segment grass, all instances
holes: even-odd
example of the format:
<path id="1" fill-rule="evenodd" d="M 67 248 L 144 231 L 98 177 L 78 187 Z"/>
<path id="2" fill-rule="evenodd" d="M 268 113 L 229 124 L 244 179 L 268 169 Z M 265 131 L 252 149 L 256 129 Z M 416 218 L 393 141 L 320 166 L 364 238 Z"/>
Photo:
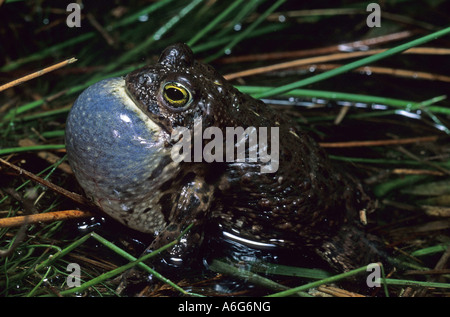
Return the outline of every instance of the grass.
<path id="1" fill-rule="evenodd" d="M 439 141 L 395 146 L 382 145 L 352 149 L 347 148 L 330 150 L 330 158 L 356 166 L 381 203 L 371 225 L 392 247 L 409 260 L 401 260 L 406 267 L 422 270 L 439 269 L 439 259 L 448 254 L 448 229 L 429 229 L 426 235 L 408 232 L 409 225 L 416 228 L 437 222 L 445 224 L 445 219 L 427 216 L 418 202 L 424 198 L 412 193 L 405 194 L 404 190 L 421 183 L 432 185 L 449 177 L 448 129 L 449 103 L 446 95 L 449 83 L 372 75 L 351 72 L 359 67 L 374 63 L 432 73 L 448 71 L 440 56 L 426 55 L 415 57 L 399 53 L 426 43 L 442 48 L 448 43 L 448 18 L 425 18 L 433 14 L 405 13 L 388 0 L 385 9 L 390 13 L 379 30 L 364 28 L 365 14 L 363 3 L 350 1 L 337 8 L 320 10 L 310 5 L 297 7 L 288 1 L 236 1 L 229 4 L 222 2 L 165 0 L 149 3 L 139 2 L 133 7 L 103 7 L 90 3 L 84 8 L 104 29 L 98 30 L 84 17 L 80 30 L 65 27 L 65 14 L 54 4 L 31 4 L 6 1 L 3 14 L 10 13 L 8 38 L 1 40 L 17 44 L 17 50 L 2 48 L 4 65 L 0 67 L 3 83 L 72 57 L 78 58 L 77 63 L 0 93 L 0 156 L 68 190 L 79 191 L 73 177 L 61 168 L 64 163 L 64 123 L 72 102 L 82 90 L 101 79 L 125 74 L 152 61 L 166 45 L 179 41 L 189 43 L 198 57 L 214 64 L 223 75 L 272 63 L 270 59 L 258 60 L 257 54 L 274 51 L 308 50 L 321 47 L 409 30 L 415 37 L 400 43 L 385 43 L 390 49 L 315 75 L 301 69 L 283 70 L 232 81 L 240 90 L 269 102 L 288 101 L 295 105 L 304 102 L 317 105 L 341 102 L 352 107 L 340 127 L 332 124 L 343 107 L 301 108 L 284 107 L 283 111 L 294 112 L 300 123 L 321 141 L 334 142 L 334 131 L 349 126 L 359 130 L 362 124 L 379 129 L 347 133 L 340 138 L 347 141 L 357 137 L 364 140 L 386 139 L 391 127 L 394 137 L 404 138 L 427 135 L 437 136 Z M 113 279 L 130 267 L 139 266 L 160 281 L 147 293 L 153 296 L 212 296 L 221 276 L 232 276 L 264 290 L 252 294 L 252 287 L 235 294 L 283 296 L 291 295 L 310 296 L 308 290 L 327 283 L 336 283 L 365 272 L 366 268 L 337 275 L 321 270 L 266 263 L 250 264 L 243 270 L 227 259 L 214 259 L 208 273 L 185 279 L 174 276 L 167 277 L 151 268 L 124 243 L 120 248 L 117 240 L 99 226 L 86 220 L 90 233 L 72 233 L 68 222 L 32 224 L 25 228 L 0 228 L 0 249 L 6 252 L 16 240 L 21 242 L 7 256 L 0 259 L 0 296 L 117 296 Z M 12 217 L 27 211 L 49 212 L 77 207 L 69 200 L 0 165 L 0 217 Z M 435 296 L 448 295 L 448 273 L 443 272 L 440 281 L 422 274 L 382 277 L 384 296 L 399 296 L 409 289 Z M 67 263 L 82 262 L 81 285 L 74 288 L 67 287 Z M 228 64 L 226 58 L 242 55 L 255 55 L 251 62 Z M 440 11 L 430 3 L 423 11 L 430 13 Z M 399 113 L 417 115 L 418 119 L 394 116 Z M 50 153 L 58 157 L 54 162 L 41 158 Z M 25 139 L 31 139 L 36 145 L 18 146 Z M 112 37 L 112 44 L 107 44 L 104 31 Z M 314 35 L 317 30 L 327 35 L 323 38 Z M 50 25 L 41 25 L 41 19 L 49 19 Z M 23 41 L 28 35 L 31 39 L 26 46 Z M 341 28 L 336 36 L 334 23 Z M 276 42 L 276 47 L 271 47 L 269 38 Z M 450 206 L 435 206 L 445 211 Z M 343 86 L 345 79 L 353 84 Z M 388 84 L 386 90 L 379 82 Z"/>
<path id="2" fill-rule="evenodd" d="M 372 63 L 407 50 L 408 49 L 428 42 L 450 33 L 450 27 L 419 38 L 401 45 L 395 47 L 378 54 L 373 55 L 347 64 L 324 73 L 309 77 L 303 80 L 292 83 L 272 89 L 269 91 L 255 95 L 254 97 L 260 99 L 275 95 L 279 95 L 301 87 L 325 80 L 332 77 L 339 75 L 359 67 L 369 65 Z"/>

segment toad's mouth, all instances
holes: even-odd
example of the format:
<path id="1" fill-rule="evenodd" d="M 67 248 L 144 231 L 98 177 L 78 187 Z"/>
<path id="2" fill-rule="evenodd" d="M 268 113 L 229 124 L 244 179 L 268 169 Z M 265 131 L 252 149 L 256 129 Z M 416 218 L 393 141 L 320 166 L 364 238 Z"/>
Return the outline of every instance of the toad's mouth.
<path id="1" fill-rule="evenodd" d="M 142 128 L 145 128 L 145 130 L 157 135 L 165 128 L 160 126 L 156 121 L 149 116 L 145 114 L 143 110 L 139 107 L 139 103 L 135 100 L 129 92 L 126 86 L 126 82 L 124 78 L 119 77 L 115 78 L 108 79 L 108 89 L 114 99 L 115 99 L 114 104 L 112 104 L 111 111 L 121 110 L 121 106 L 122 107 L 136 114 L 136 119 L 128 119 L 124 118 L 124 123 L 129 123 L 133 121 L 134 124 L 138 129 L 140 124 L 143 124 Z"/>

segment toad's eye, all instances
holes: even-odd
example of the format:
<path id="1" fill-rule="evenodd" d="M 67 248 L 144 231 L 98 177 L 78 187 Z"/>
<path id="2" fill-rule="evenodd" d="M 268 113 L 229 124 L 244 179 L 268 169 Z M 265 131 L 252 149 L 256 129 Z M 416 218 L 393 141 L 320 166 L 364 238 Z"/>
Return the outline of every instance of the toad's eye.
<path id="1" fill-rule="evenodd" d="M 189 104 L 192 98 L 191 94 L 188 89 L 184 86 L 178 83 L 172 82 L 168 82 L 170 83 L 166 83 L 163 89 L 163 96 L 165 100 L 169 105 L 173 107 L 178 108 L 184 107 Z"/>

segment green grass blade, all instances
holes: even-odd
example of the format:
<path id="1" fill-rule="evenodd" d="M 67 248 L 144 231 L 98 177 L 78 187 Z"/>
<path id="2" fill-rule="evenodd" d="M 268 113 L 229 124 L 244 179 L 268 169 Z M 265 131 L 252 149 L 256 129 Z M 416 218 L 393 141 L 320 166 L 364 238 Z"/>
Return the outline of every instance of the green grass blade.
<path id="1" fill-rule="evenodd" d="M 411 253 L 411 256 L 415 257 L 432 255 L 437 253 L 441 253 L 446 251 L 449 246 L 450 248 L 450 242 L 446 243 L 445 243 L 430 247 L 429 247 L 422 249 L 417 250 Z"/>
<path id="2" fill-rule="evenodd" d="M 404 108 L 410 107 L 411 108 L 418 104 L 417 102 L 406 100 L 392 98 L 375 96 L 331 91 L 304 89 L 295 89 L 288 92 L 280 94 L 281 96 L 315 98 L 321 98 L 331 100 L 341 100 L 371 104 L 378 104 Z M 236 86 L 240 91 L 251 95 L 255 97 L 256 96 L 267 93 L 277 88 L 275 87 L 249 86 Z"/>
<path id="3" fill-rule="evenodd" d="M 64 149 L 66 145 L 62 144 L 49 144 L 47 145 L 28 146 L 26 147 L 16 147 L 10 148 L 0 149 L 0 155 L 4 155 L 14 153 L 33 151 L 53 150 Z"/>
<path id="4" fill-rule="evenodd" d="M 89 237 L 93 236 L 100 242 L 106 244 L 104 245 L 117 252 L 121 255 L 131 260 L 131 262 L 110 271 L 104 273 L 99 276 L 88 281 L 77 287 L 65 290 L 58 293 L 62 296 L 68 295 L 86 290 L 86 289 L 118 275 L 137 265 L 145 269 L 149 272 L 160 278 L 165 282 L 167 282 L 176 289 L 187 295 L 200 296 L 199 294 L 191 293 L 187 292 L 146 265 L 141 263 L 151 258 L 172 247 L 179 242 L 179 240 L 192 226 L 191 224 L 182 232 L 178 238 L 156 250 L 141 257 L 136 259 L 122 250 L 118 248 L 108 241 L 93 233 L 85 236 Z M 76 246 L 80 244 L 77 239 Z M 76 244 L 74 242 L 71 247 Z"/>
<path id="5" fill-rule="evenodd" d="M 413 286 L 417 286 L 435 288 L 450 288 L 450 283 L 431 282 L 423 281 L 415 281 L 411 280 L 395 279 L 388 278 L 384 279 L 380 279 L 380 283 L 384 283 L 387 285 L 392 285 Z"/>
<path id="6" fill-rule="evenodd" d="M 308 283 L 304 285 L 269 295 L 267 297 L 280 297 L 289 296 L 294 294 L 298 292 L 302 292 L 307 290 L 311 288 L 317 287 L 323 284 L 332 283 L 350 277 L 354 276 L 363 272 L 367 272 L 367 266 L 366 266 L 340 274 L 314 282 Z"/>
<path id="7" fill-rule="evenodd" d="M 330 277 L 332 275 L 328 272 L 323 270 L 317 269 L 313 269 L 298 267 L 277 264 L 267 263 L 258 264 L 252 265 L 251 268 L 252 271 L 261 273 L 270 274 L 298 277 L 316 279 L 322 279 Z"/>
<path id="8" fill-rule="evenodd" d="M 24 64 L 37 60 L 41 60 L 56 52 L 59 52 L 66 48 L 72 47 L 77 45 L 81 45 L 81 43 L 91 40 L 97 36 L 98 32 L 89 32 L 47 48 L 23 58 L 13 61 L 0 68 L 0 71 L 5 72 L 10 71 L 16 69 Z M 175 0 L 165 0 L 163 1 L 158 1 L 151 5 L 138 12 L 126 17 L 121 20 L 110 25 L 105 28 L 108 30 L 113 30 L 119 27 L 126 26 L 130 24 L 135 22 L 141 16 L 150 14 L 157 10 L 174 1 Z"/>
<path id="9" fill-rule="evenodd" d="M 275 282 L 267 278 L 261 276 L 246 269 L 241 269 L 232 265 L 226 263 L 215 259 L 210 265 L 210 269 L 213 271 L 222 273 L 238 277 L 249 282 L 272 290 L 287 290 L 288 288 L 281 284 Z M 311 296 L 303 292 L 301 295 L 304 296 Z"/>
<path id="10" fill-rule="evenodd" d="M 204 28 L 189 40 L 187 43 L 191 47 L 196 43 L 209 32 L 219 23 L 225 18 L 237 7 L 244 1 L 242 0 L 236 0 L 230 5 L 212 21 Z"/>
<path id="11" fill-rule="evenodd" d="M 153 13 L 159 9 L 164 7 L 168 5 L 175 0 L 160 0 L 162 1 L 157 1 L 141 10 L 128 16 L 117 22 L 112 24 L 112 25 L 107 27 L 108 30 L 113 30 L 119 27 L 127 26 L 131 24 L 137 22 L 140 17 L 145 15 L 149 15 Z"/>
<path id="12" fill-rule="evenodd" d="M 142 262 L 138 262 L 137 266 L 145 270 L 163 282 L 169 285 L 175 289 L 183 294 L 188 295 L 196 296 L 200 296 L 202 295 L 187 292 L 176 284 L 148 266 Z M 132 262 L 138 261 L 136 258 L 115 245 L 97 234 L 93 232 L 92 237 L 113 251 L 126 259 Z"/>
<path id="13" fill-rule="evenodd" d="M 186 6 L 182 9 L 152 35 L 148 37 L 145 41 L 125 53 L 118 58 L 118 60 L 110 64 L 103 69 L 103 73 L 107 73 L 117 68 L 121 65 L 133 59 L 137 55 L 148 48 L 151 44 L 158 40 L 169 31 L 173 29 L 182 19 L 198 5 L 204 0 L 193 0 Z"/>
<path id="14" fill-rule="evenodd" d="M 227 52 L 231 51 L 235 46 L 245 38 L 257 27 L 273 12 L 281 5 L 287 0 L 278 0 L 262 14 L 249 26 L 242 32 L 233 37 L 232 41 L 215 54 L 205 59 L 206 64 L 207 63 L 221 56 Z"/>

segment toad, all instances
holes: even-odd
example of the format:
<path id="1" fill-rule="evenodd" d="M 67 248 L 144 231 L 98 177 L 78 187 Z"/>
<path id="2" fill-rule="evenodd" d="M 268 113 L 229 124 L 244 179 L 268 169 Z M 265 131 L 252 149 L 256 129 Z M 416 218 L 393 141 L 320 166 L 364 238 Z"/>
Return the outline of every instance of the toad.
<path id="1" fill-rule="evenodd" d="M 106 79 L 87 88 L 74 103 L 67 120 L 66 143 L 68 157 L 77 179 L 87 195 L 107 214 L 130 228 L 154 235 L 155 239 L 149 249 L 153 250 L 177 238 L 188 225 L 194 225 L 177 245 L 169 251 L 173 258 L 186 259 L 203 242 L 205 227 L 214 222 L 224 232 L 243 241 L 255 242 L 254 246 L 283 248 L 295 250 L 307 249 L 316 253 L 338 271 L 345 271 L 382 259 L 378 238 L 366 233 L 359 220 L 359 212 L 371 208 L 371 201 L 358 182 L 340 171 L 311 137 L 299 128 L 290 118 L 261 101 L 242 93 L 225 80 L 215 69 L 194 59 L 192 50 L 185 44 L 176 44 L 164 49 L 157 63 L 134 71 L 124 77 Z M 237 151 L 244 144 L 244 159 L 226 159 L 226 153 L 219 148 L 209 148 L 209 153 L 214 159 L 188 157 L 188 150 L 181 159 L 174 159 L 174 146 L 180 151 L 180 142 L 196 138 L 195 130 L 200 123 L 201 131 L 214 127 L 226 134 L 227 128 L 242 128 L 243 134 L 236 133 L 230 148 Z M 252 142 L 252 129 L 266 128 L 274 142 Z M 276 169 L 263 170 L 270 164 L 256 148 L 272 154 Z M 214 137 L 210 134 L 196 145 L 202 147 L 205 155 L 208 142 Z"/>

